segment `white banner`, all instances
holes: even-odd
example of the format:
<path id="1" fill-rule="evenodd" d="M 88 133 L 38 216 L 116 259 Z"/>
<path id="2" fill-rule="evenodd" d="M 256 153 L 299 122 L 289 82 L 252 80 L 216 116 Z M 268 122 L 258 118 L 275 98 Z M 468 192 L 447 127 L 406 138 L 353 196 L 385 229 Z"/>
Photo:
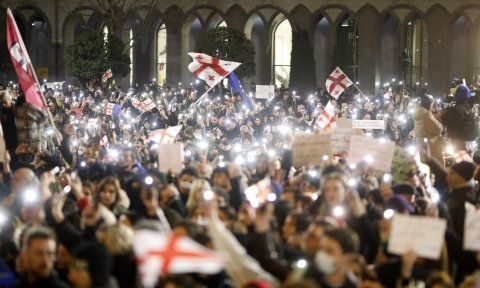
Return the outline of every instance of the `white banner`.
<path id="1" fill-rule="evenodd" d="M 183 168 L 183 164 L 182 145 L 181 143 L 173 143 L 169 144 L 158 144 L 158 167 L 160 172 L 167 172 L 171 171 L 177 173 L 181 172 Z"/>
<path id="2" fill-rule="evenodd" d="M 376 130 L 381 130 L 385 129 L 385 124 L 384 120 L 353 120 L 352 123 L 352 128 L 357 129 Z"/>

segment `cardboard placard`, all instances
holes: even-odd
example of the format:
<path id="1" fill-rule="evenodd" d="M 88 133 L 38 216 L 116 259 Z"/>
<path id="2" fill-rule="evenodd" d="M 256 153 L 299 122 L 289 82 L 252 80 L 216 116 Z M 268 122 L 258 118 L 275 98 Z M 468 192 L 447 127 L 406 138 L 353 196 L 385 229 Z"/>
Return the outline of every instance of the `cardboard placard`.
<path id="1" fill-rule="evenodd" d="M 466 213 L 465 218 L 464 235 L 463 246 L 465 250 L 474 251 L 480 251 L 480 210 L 478 210 L 471 204 L 467 202 L 465 206 Z"/>
<path id="2" fill-rule="evenodd" d="M 348 155 L 348 161 L 353 164 L 357 164 L 363 161 L 365 161 L 376 170 L 387 172 L 390 172 L 395 148 L 395 143 L 391 141 L 383 139 L 378 139 L 370 138 L 363 136 L 352 135 L 350 139 L 350 143 Z"/>
<path id="3" fill-rule="evenodd" d="M 444 242 L 444 237 L 446 229 L 447 223 L 445 219 L 419 216 L 410 216 L 397 214 L 392 218 L 392 226 L 388 248 L 388 252 L 395 254 L 402 255 L 410 251 L 415 252 L 418 256 L 429 259 L 436 260 L 440 258 L 441 253 Z"/>
<path id="4" fill-rule="evenodd" d="M 158 144 L 158 168 L 160 172 L 165 172 L 171 171 L 177 173 L 181 172 L 183 168 L 183 164 L 182 143 L 172 143 L 170 144 Z"/>
<path id="5" fill-rule="evenodd" d="M 295 138 L 292 145 L 293 159 L 293 165 L 298 167 L 299 166 L 307 165 L 309 164 L 318 165 L 324 162 L 323 157 L 326 155 L 331 158 L 331 134 L 319 134 L 305 133 L 295 134 Z"/>
<path id="6" fill-rule="evenodd" d="M 385 121 L 383 120 L 353 120 L 352 123 L 352 128 L 357 129 L 376 130 L 381 130 L 385 129 Z"/>
<path id="7" fill-rule="evenodd" d="M 266 99 L 270 98 L 274 96 L 275 87 L 272 85 L 256 85 L 256 93 L 255 95 L 256 99 Z"/>
<path id="8" fill-rule="evenodd" d="M 362 131 L 357 129 L 347 128 L 337 127 L 336 129 L 332 129 L 331 132 L 331 149 L 333 153 L 338 153 L 345 152 L 345 153 L 349 151 L 351 136 L 356 135 L 361 135 Z"/>

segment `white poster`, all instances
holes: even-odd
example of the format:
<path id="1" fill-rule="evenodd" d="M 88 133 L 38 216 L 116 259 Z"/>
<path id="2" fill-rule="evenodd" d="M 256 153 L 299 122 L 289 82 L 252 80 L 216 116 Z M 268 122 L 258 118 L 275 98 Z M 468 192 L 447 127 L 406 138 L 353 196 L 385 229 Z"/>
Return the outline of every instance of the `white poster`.
<path id="1" fill-rule="evenodd" d="M 436 260 L 440 258 L 441 252 L 444 242 L 445 233 L 447 224 L 446 220 L 438 218 L 419 216 L 410 216 L 397 214 L 393 218 L 390 239 L 389 238 L 388 252 L 393 254 L 402 255 L 410 251 L 414 252 L 420 257 L 428 259 Z"/>
<path id="2" fill-rule="evenodd" d="M 274 96 L 274 91 L 275 89 L 273 85 L 256 85 L 256 99 L 266 99 L 270 98 Z"/>
<path id="3" fill-rule="evenodd" d="M 342 152 L 346 153 L 349 151 L 351 136 L 356 135 L 361 135 L 362 131 L 357 129 L 336 127 L 336 129 L 332 129 L 331 132 L 331 148 L 333 153 L 342 153 Z"/>
<path id="4" fill-rule="evenodd" d="M 471 204 L 467 202 L 465 205 L 466 214 L 465 215 L 464 238 L 464 242 L 463 245 L 465 250 L 474 251 L 480 251 L 480 210 L 478 210 Z"/>
<path id="5" fill-rule="evenodd" d="M 158 144 L 158 167 L 159 171 L 165 173 L 170 171 L 175 173 L 179 173 L 183 169 L 183 165 L 182 144 L 180 143 L 174 143 L 170 144 Z"/>

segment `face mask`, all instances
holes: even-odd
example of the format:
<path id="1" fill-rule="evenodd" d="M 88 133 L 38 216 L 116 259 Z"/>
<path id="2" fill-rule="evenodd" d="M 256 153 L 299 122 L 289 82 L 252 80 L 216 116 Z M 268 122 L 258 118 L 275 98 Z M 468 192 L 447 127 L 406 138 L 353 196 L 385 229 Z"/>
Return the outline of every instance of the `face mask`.
<path id="1" fill-rule="evenodd" d="M 315 259 L 315 264 L 318 270 L 325 275 L 332 274 L 335 270 L 335 262 L 332 256 L 329 255 L 322 251 L 318 251 L 316 254 Z"/>
<path id="2" fill-rule="evenodd" d="M 179 184 L 180 188 L 185 189 L 185 190 L 190 189 L 192 183 L 185 181 L 180 181 Z"/>

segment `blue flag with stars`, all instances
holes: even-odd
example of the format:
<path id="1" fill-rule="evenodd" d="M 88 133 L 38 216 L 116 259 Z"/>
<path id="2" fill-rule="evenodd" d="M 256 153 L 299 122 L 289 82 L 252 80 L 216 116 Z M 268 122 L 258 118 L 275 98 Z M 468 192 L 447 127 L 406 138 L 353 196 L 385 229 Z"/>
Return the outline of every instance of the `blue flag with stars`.
<path id="1" fill-rule="evenodd" d="M 230 86 L 232 95 L 233 97 L 233 94 L 238 93 L 240 94 L 243 100 L 244 105 L 249 109 L 253 109 L 253 105 L 250 99 L 243 88 L 241 84 L 239 79 L 234 72 L 231 72 L 228 76 Z"/>

